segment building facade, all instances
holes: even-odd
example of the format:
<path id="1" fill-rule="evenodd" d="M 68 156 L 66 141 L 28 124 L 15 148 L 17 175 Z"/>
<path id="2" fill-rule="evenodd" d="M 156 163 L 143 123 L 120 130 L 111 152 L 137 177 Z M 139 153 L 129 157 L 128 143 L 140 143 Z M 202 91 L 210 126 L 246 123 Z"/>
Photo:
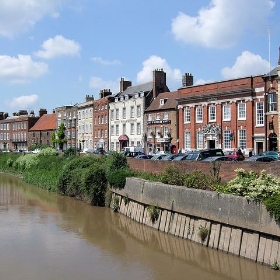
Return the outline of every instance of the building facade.
<path id="1" fill-rule="evenodd" d="M 94 101 L 94 97 L 92 96 L 86 95 L 85 102 L 77 104 L 77 109 L 78 120 L 77 127 L 78 128 L 77 135 L 77 148 L 81 151 L 86 151 L 90 149 L 92 150 L 93 148 L 93 115 Z"/>
<path id="2" fill-rule="evenodd" d="M 166 73 L 161 69 L 153 70 L 153 81 L 143 84 L 132 86 L 130 81 L 126 81 L 122 78 L 120 82 L 120 93 L 115 96 L 113 101 L 109 105 L 109 123 L 110 150 L 120 151 L 125 147 L 132 146 L 145 148 L 147 139 L 146 138 L 147 127 L 144 121 L 144 112 L 148 106 L 149 106 L 153 99 L 157 97 L 160 92 L 170 91 L 166 85 Z"/>
<path id="3" fill-rule="evenodd" d="M 67 141 L 66 142 L 63 148 L 63 150 L 65 150 L 71 147 L 76 148 L 77 146 L 77 109 L 78 111 L 77 105 L 65 105 L 67 106 L 63 106 L 55 108 L 55 112 L 57 117 L 57 128 L 63 123 L 65 126 L 65 136 Z"/>
<path id="4" fill-rule="evenodd" d="M 253 76 L 187 87 L 183 87 L 177 91 L 182 95 L 178 100 L 179 116 L 179 139 L 181 146 L 184 150 L 191 150 L 209 148 L 221 148 L 226 151 L 241 148 L 247 155 L 253 153 L 257 154 L 266 149 L 265 128 L 265 90 L 262 76 Z"/>
<path id="5" fill-rule="evenodd" d="M 111 102 L 112 98 L 112 93 L 109 89 L 105 89 L 100 91 L 99 95 L 99 99 L 95 100 L 94 99 L 93 121 L 94 121 L 93 128 L 93 149 L 104 149 L 106 152 L 109 148 L 109 123 L 108 125 L 109 112 L 108 107 L 109 109 L 109 103 Z"/>

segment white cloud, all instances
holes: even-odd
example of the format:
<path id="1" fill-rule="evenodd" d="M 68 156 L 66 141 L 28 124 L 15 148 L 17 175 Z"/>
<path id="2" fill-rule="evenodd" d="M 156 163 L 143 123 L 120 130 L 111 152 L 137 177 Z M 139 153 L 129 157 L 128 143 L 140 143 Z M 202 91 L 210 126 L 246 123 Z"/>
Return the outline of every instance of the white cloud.
<path id="1" fill-rule="evenodd" d="M 177 40 L 187 44 L 198 44 L 206 47 L 217 48 L 226 48 L 236 44 L 242 33 L 249 30 L 250 32 L 266 25 L 266 19 L 273 8 L 275 3 L 270 0 L 234 0 L 211 0 L 209 7 L 201 9 L 196 17 L 192 17 L 181 12 L 172 22 L 172 31 L 176 39 Z"/>
<path id="2" fill-rule="evenodd" d="M 42 46 L 41 46 L 43 50 L 36 52 L 35 55 L 42 58 L 49 59 L 59 56 L 72 56 L 79 55 L 80 50 L 81 48 L 79 44 L 73 40 L 71 40 L 67 39 L 60 35 L 58 35 L 53 38 L 49 38 L 49 39 L 43 42 Z"/>
<path id="3" fill-rule="evenodd" d="M 269 62 L 265 60 L 259 55 L 254 54 L 248 51 L 244 51 L 241 55 L 236 58 L 235 64 L 231 67 L 226 67 L 222 69 L 221 73 L 224 78 L 227 79 L 242 77 L 247 76 L 263 74 L 269 72 L 270 66 Z"/>
<path id="4" fill-rule="evenodd" d="M 5 104 L 11 108 L 17 108 L 26 109 L 32 107 L 38 100 L 38 95 L 23 95 L 25 96 L 16 97 L 11 100 L 7 100 Z"/>
<path id="5" fill-rule="evenodd" d="M 94 88 L 99 90 L 106 89 L 110 89 L 112 93 L 120 92 L 119 91 L 119 82 L 110 81 L 106 81 L 99 77 L 92 76 L 90 79 L 89 86 L 90 88 Z"/>
<path id="6" fill-rule="evenodd" d="M 167 85 L 171 91 L 172 87 L 176 89 L 181 86 L 182 76 L 181 71 L 178 69 L 172 69 L 168 64 L 166 60 L 158 56 L 154 55 L 153 55 L 143 62 L 143 67 L 141 71 L 137 73 L 137 83 L 141 84 L 147 82 L 152 81 L 153 77 L 153 71 L 156 69 L 163 69 L 164 72 L 166 72 L 167 80 Z"/>
<path id="7" fill-rule="evenodd" d="M 14 57 L 2 55 L 0 58 L 0 80 L 4 80 L 13 83 L 28 83 L 31 79 L 36 78 L 48 72 L 48 65 L 42 62 L 36 62 L 32 60 L 31 56 L 27 55 L 18 55 L 18 57 Z"/>
<path id="8" fill-rule="evenodd" d="M 58 10 L 64 1 L 64 0 L 8 0 L 0 0 L 0 35 L 7 37 L 12 37 L 17 34 L 28 30 L 34 26 L 40 20 L 47 15 L 51 15 L 56 14 Z"/>
<path id="9" fill-rule="evenodd" d="M 92 57 L 91 60 L 93 60 L 93 61 L 102 65 L 108 66 L 113 65 L 118 65 L 122 63 L 118 60 L 113 60 L 111 61 L 105 60 L 100 57 Z"/>

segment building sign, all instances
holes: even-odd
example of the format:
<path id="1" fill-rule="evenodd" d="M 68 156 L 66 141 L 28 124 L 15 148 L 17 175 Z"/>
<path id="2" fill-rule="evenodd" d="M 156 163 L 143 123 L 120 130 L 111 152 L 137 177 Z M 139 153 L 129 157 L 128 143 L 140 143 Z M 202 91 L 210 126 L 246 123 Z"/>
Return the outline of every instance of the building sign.
<path id="1" fill-rule="evenodd" d="M 154 121 L 148 121 L 147 123 L 148 125 L 155 124 L 171 124 L 171 120 L 156 120 Z"/>

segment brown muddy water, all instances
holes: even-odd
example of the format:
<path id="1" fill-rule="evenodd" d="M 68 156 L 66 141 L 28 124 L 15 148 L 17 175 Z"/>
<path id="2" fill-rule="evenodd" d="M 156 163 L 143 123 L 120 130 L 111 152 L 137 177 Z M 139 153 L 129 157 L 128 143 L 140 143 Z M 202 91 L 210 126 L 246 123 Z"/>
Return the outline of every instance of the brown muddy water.
<path id="1" fill-rule="evenodd" d="M 195 243 L 165 234 L 140 224 L 107 208 L 93 207 L 69 197 L 62 197 L 23 183 L 20 179 L 0 173 L 0 280 L 85 280 L 89 279 L 100 280 L 171 280 L 181 279 L 196 280 L 203 279 L 212 280 L 216 279 L 225 280 L 232 279 L 241 280 L 280 280 L 280 272 L 263 265 L 205 247 Z"/>

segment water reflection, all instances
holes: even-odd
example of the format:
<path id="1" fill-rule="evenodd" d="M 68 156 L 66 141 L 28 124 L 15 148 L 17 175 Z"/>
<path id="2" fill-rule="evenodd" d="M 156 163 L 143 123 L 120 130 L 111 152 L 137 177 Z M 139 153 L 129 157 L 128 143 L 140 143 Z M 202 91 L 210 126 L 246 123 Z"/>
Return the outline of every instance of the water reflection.
<path id="1" fill-rule="evenodd" d="M 0 238 L 1 251 L 0 256 L 0 273 L 1 279 L 69 279 L 157 279 L 161 280 L 178 279 L 217 279 L 274 280 L 279 279 L 279 272 L 269 268 L 235 256 L 214 250 L 186 240 L 171 236 L 142 225 L 124 216 L 105 208 L 93 207 L 75 199 L 56 195 L 22 183 L 20 179 L 9 176 L 4 175 L 0 177 L 0 216 L 2 223 Z"/>

